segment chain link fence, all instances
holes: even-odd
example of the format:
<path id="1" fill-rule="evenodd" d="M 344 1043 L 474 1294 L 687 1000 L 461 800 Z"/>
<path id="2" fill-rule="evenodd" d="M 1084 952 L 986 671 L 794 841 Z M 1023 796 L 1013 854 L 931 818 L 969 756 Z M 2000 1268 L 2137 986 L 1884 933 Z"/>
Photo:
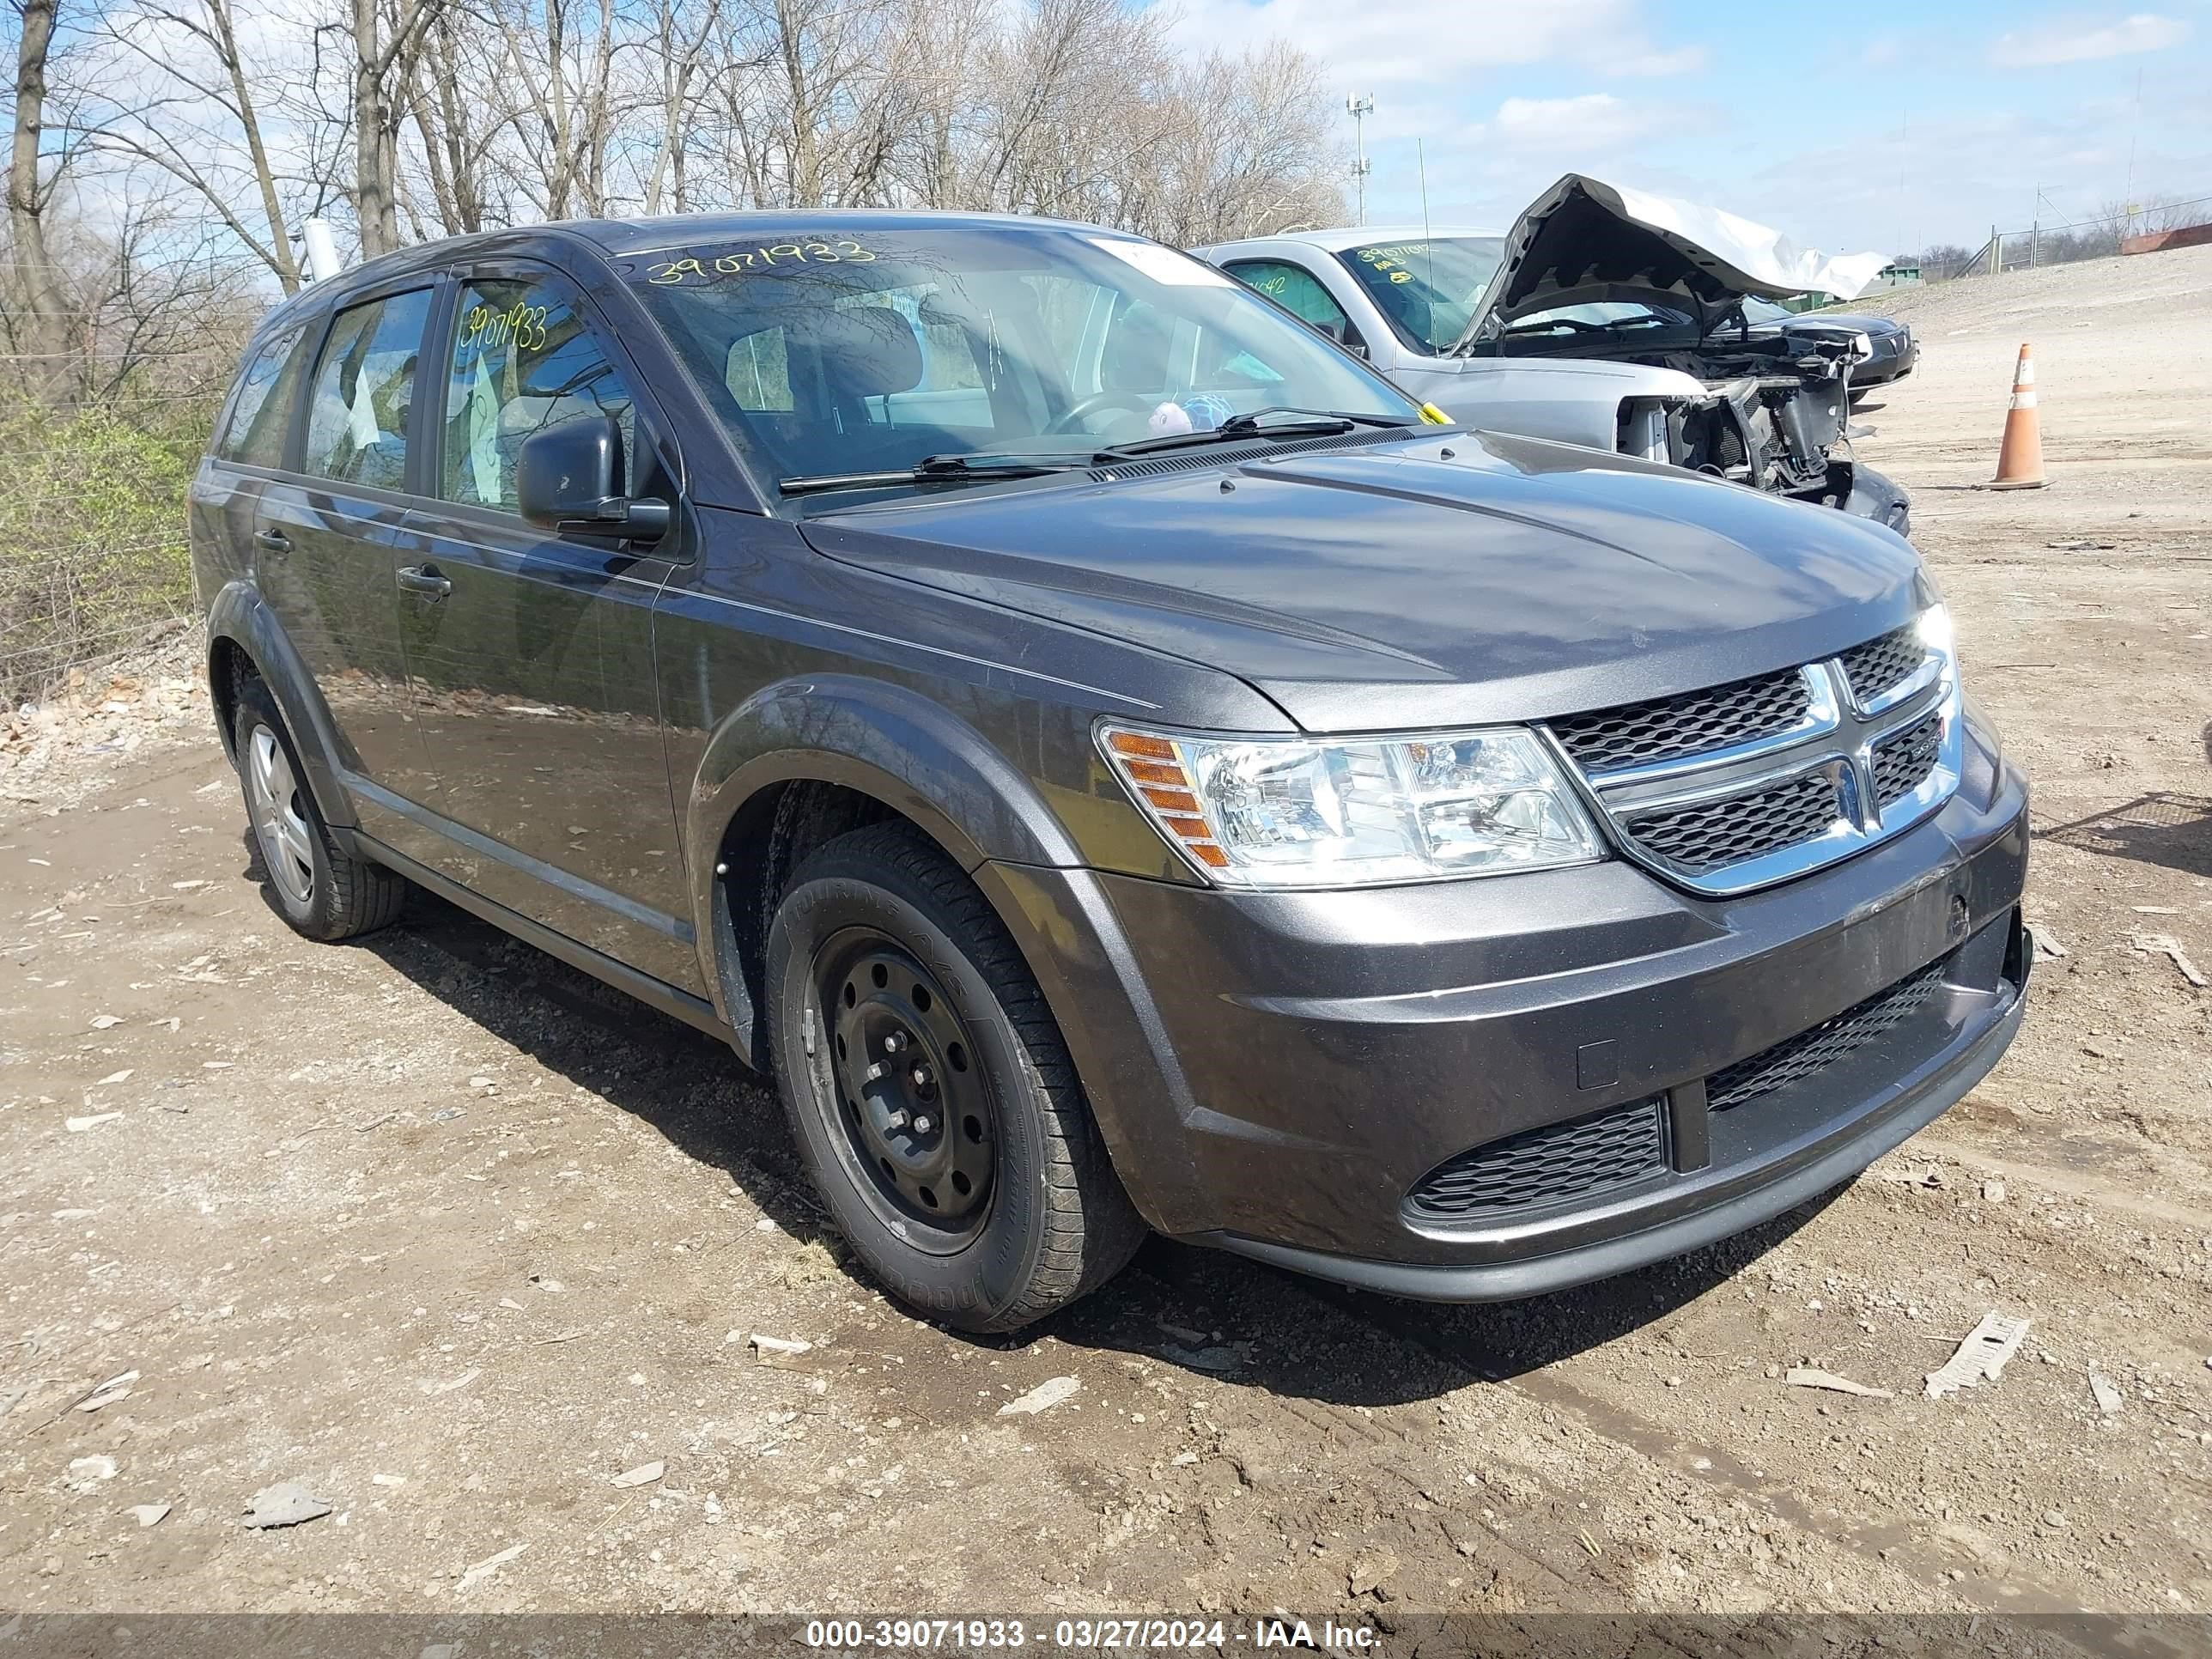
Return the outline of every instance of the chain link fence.
<path id="1" fill-rule="evenodd" d="M 2212 195 L 2139 207 L 2117 208 L 2099 216 L 2068 223 L 2037 225 L 2014 231 L 1992 230 L 1990 239 L 1971 252 L 1963 247 L 1930 249 L 1922 256 L 1922 276 L 1929 282 L 1990 275 L 2118 255 L 2124 240 L 2145 234 L 2174 230 L 2212 221 Z"/>

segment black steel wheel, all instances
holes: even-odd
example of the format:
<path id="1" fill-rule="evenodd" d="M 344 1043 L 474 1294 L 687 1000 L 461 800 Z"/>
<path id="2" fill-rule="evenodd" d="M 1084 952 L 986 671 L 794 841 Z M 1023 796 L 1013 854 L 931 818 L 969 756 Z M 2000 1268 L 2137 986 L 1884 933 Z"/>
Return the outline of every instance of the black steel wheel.
<path id="1" fill-rule="evenodd" d="M 988 1216 L 996 1164 L 996 1110 L 950 991 L 910 951 L 876 928 L 845 929 L 817 951 L 811 1012 L 829 1037 L 816 1054 L 815 1097 L 836 1100 L 848 1157 L 861 1190 L 919 1227 L 913 1238 L 919 1248 L 955 1250 L 972 1240 Z"/>
<path id="2" fill-rule="evenodd" d="M 764 975 L 765 1050 L 805 1165 L 836 1224 L 871 1271 L 897 1297 L 945 1323 L 981 1332 L 1018 1329 L 1088 1291 L 1125 1264 L 1146 1231 L 1115 1175 L 1057 1024 L 1013 940 L 977 886 L 912 824 L 893 822 L 859 830 L 818 848 L 794 872 L 770 921 Z"/>

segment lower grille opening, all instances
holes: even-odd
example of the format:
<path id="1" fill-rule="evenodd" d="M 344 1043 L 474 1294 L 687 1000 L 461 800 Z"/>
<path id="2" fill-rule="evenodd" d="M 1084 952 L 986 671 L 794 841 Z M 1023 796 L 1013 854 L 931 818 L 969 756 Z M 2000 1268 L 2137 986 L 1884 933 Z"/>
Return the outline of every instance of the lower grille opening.
<path id="1" fill-rule="evenodd" d="M 1711 1075 L 1707 1083 L 1709 1110 L 1717 1114 L 1806 1080 L 1903 1024 L 1926 1006 L 1940 986 L 1949 959 L 1944 958 L 1808 1030 Z"/>
<path id="2" fill-rule="evenodd" d="M 1663 1097 L 1655 1097 L 1583 1121 L 1537 1127 L 1463 1152 L 1443 1164 L 1414 1187 L 1405 1200 L 1405 1210 L 1417 1217 L 1443 1220 L 1508 1218 L 1622 1189 L 1667 1171 Z"/>

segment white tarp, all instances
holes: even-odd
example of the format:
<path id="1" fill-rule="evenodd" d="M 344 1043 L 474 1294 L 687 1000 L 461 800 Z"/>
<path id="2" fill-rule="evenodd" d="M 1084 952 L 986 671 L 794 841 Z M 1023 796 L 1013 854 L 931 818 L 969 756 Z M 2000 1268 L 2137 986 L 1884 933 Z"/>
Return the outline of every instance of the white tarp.
<path id="1" fill-rule="evenodd" d="M 1816 249 L 1802 249 L 1778 231 L 1718 208 L 1685 202 L 1583 179 L 1595 200 L 1606 201 L 1624 216 L 1679 241 L 1706 252 L 1728 270 L 1713 270 L 1716 276 L 1735 278 L 1747 292 L 1765 285 L 1788 294 L 1821 293 L 1845 301 L 1861 295 L 1890 261 L 1887 256 L 1873 252 L 1829 256 Z"/>

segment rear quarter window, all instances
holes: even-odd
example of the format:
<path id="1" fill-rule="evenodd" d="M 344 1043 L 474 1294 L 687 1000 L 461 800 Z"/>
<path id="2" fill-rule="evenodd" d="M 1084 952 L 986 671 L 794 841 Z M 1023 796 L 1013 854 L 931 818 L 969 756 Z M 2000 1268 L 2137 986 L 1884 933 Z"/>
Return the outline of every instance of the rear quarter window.
<path id="1" fill-rule="evenodd" d="M 301 372 L 303 330 L 293 328 L 272 338 L 251 356 L 241 372 L 228 416 L 214 444 L 214 453 L 222 460 L 272 468 L 281 466 Z"/>

